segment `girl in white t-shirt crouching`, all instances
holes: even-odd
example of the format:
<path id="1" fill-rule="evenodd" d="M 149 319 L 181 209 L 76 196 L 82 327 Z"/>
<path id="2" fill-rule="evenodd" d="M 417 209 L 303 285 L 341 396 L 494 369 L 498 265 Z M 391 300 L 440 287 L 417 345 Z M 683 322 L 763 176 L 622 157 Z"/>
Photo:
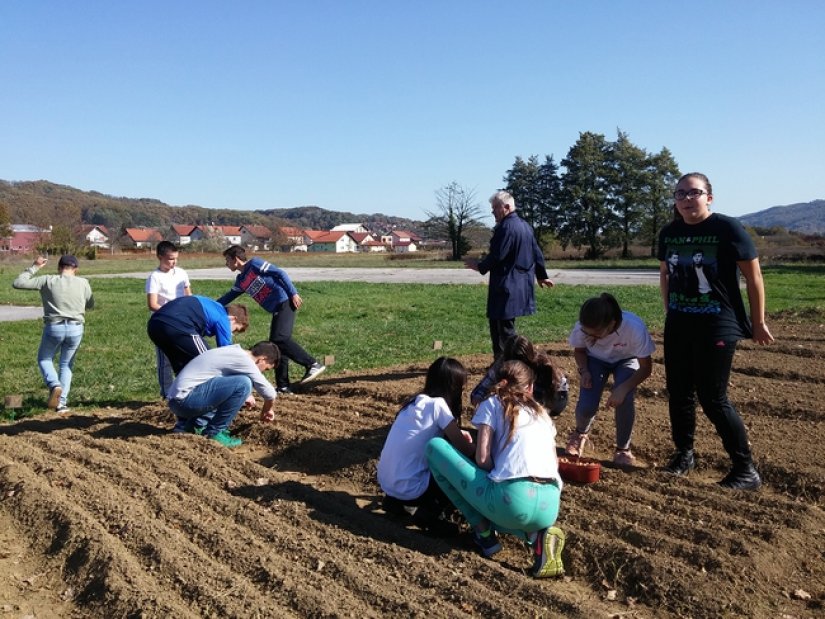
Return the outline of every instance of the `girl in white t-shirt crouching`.
<path id="1" fill-rule="evenodd" d="M 536 577 L 556 576 L 563 573 L 561 554 L 564 543 L 564 533 L 554 525 L 558 515 L 562 483 L 559 475 L 555 444 L 556 429 L 548 413 L 533 397 L 534 372 L 525 362 L 505 361 L 498 370 L 495 384 L 490 390 L 491 395 L 479 405 L 471 422 L 478 428 L 475 462 L 440 438 L 431 439 L 427 447 L 427 459 L 435 480 L 472 527 L 474 540 L 486 558 L 502 550 L 496 532 L 510 533 L 529 543 L 533 550 L 533 564 L 531 574 Z"/>
<path id="2" fill-rule="evenodd" d="M 445 436 L 455 448 L 472 457 L 474 450 L 470 434 L 460 429 L 460 416 L 467 371 L 458 360 L 440 356 L 428 369 L 423 391 L 414 396 L 403 405 L 391 427 L 378 462 L 377 475 L 379 484 L 386 495 L 383 501 L 384 510 L 390 514 L 404 516 L 412 513 L 414 523 L 423 529 L 438 533 L 451 528 L 444 517 L 444 510 L 452 511 L 452 505 L 432 478 L 426 461 L 425 449 L 429 439 Z"/>

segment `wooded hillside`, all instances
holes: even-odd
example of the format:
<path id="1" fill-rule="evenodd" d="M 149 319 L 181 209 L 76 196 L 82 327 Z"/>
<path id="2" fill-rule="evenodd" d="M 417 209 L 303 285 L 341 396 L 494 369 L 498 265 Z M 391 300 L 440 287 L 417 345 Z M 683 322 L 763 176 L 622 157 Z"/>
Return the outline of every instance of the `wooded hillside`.
<path id="1" fill-rule="evenodd" d="M 0 204 L 6 205 L 11 223 L 35 225 L 39 227 L 60 226 L 73 229 L 81 223 L 104 225 L 113 231 L 124 227 L 165 227 L 172 224 L 203 224 L 226 225 L 256 224 L 270 227 L 291 226 L 315 229 L 329 229 L 343 223 L 363 223 L 374 232 L 384 233 L 394 229 L 405 229 L 422 235 L 425 229 L 423 222 L 377 214 L 369 215 L 330 211 L 314 206 L 259 211 L 206 208 L 194 205 L 172 206 L 155 199 L 116 197 L 93 191 L 88 192 L 42 180 L 14 182 L 0 180 Z"/>

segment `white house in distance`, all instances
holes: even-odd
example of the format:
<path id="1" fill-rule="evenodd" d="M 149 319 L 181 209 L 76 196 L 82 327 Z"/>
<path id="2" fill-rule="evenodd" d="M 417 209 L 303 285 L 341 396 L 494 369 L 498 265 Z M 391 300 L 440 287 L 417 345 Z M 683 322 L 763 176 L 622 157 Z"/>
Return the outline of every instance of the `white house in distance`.
<path id="1" fill-rule="evenodd" d="M 241 245 L 242 241 L 241 226 L 234 226 L 222 225 L 214 227 L 222 232 L 228 245 Z"/>
<path id="2" fill-rule="evenodd" d="M 110 248 L 110 234 L 106 226 L 100 225 L 82 225 L 80 232 L 84 243 L 91 247 L 106 248 Z"/>
<path id="3" fill-rule="evenodd" d="M 320 234 L 311 237 L 313 242 L 309 247 L 309 252 L 349 253 L 348 252 L 357 252 L 357 244 L 353 238 L 343 231 L 326 231 Z"/>
<path id="4" fill-rule="evenodd" d="M 373 252 L 386 252 L 386 245 L 380 241 L 375 239 L 370 233 L 364 233 L 350 232 L 349 236 L 355 241 L 358 252 L 366 253 Z"/>
<path id="5" fill-rule="evenodd" d="M 338 232 L 340 231 L 350 233 L 368 233 L 368 231 L 362 224 L 358 223 L 349 223 L 345 224 L 341 224 L 336 226 L 331 229 L 332 232 Z"/>
<path id="6" fill-rule="evenodd" d="M 390 238 L 390 242 L 393 252 L 398 253 L 414 252 L 417 251 L 418 245 L 421 241 L 421 239 L 417 234 L 402 230 L 393 231 Z"/>
<path id="7" fill-rule="evenodd" d="M 310 241 L 303 229 L 295 227 L 284 226 L 279 229 L 281 233 L 285 238 L 286 242 L 284 246 L 281 247 L 282 251 L 301 252 L 307 252 Z"/>
<path id="8" fill-rule="evenodd" d="M 195 233 L 198 227 L 190 224 L 171 224 L 171 240 L 178 246 L 186 245 L 197 239 Z"/>

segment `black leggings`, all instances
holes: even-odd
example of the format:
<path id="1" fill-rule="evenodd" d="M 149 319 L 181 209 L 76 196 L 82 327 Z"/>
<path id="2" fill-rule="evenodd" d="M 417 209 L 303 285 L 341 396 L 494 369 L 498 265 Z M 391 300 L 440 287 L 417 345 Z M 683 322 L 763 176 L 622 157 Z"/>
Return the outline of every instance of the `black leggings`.
<path id="1" fill-rule="evenodd" d="M 669 393 L 669 412 L 674 444 L 678 450 L 693 449 L 696 423 L 696 403 L 697 397 L 705 414 L 714 425 L 734 465 L 743 466 L 752 464 L 752 457 L 746 429 L 740 416 L 728 398 L 727 389 L 737 341 L 720 341 L 683 326 L 675 326 L 668 321 L 665 326 L 664 349 L 667 388 Z"/>

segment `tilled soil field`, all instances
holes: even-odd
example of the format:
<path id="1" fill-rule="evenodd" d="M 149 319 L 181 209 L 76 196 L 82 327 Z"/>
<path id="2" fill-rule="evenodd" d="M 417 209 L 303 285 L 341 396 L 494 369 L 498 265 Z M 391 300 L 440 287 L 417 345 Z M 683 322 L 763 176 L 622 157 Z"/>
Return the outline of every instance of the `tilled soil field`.
<path id="1" fill-rule="evenodd" d="M 778 342 L 769 347 L 739 346 L 730 392 L 748 426 L 765 487 L 757 493 L 728 492 L 713 484 L 726 473 L 727 460 L 710 422 L 700 416 L 697 447 L 700 467 L 686 479 L 672 479 L 657 471 L 671 451 L 660 337 L 652 376 L 639 390 L 634 450 L 645 466 L 629 472 L 604 467 L 599 483 L 565 486 L 558 525 L 567 532 L 564 578 L 531 580 L 529 551 L 514 538 L 503 537 L 504 550 L 490 561 L 476 554 L 466 532 L 451 538 L 435 537 L 380 512 L 374 467 L 399 403 L 422 387 L 426 364 L 321 378 L 309 391 L 279 400 L 277 422 L 264 426 L 247 412 L 231 428 L 246 442 L 234 451 L 195 436 L 170 435 L 170 414 L 159 404 L 45 415 L 0 426 L 0 617 L 383 617 L 392 616 L 471 617 L 812 617 L 825 615 L 825 329 L 817 315 L 776 317 L 770 324 Z M 572 427 L 577 388 L 573 359 L 566 343 L 543 344 L 562 363 L 574 383 L 569 407 L 557 420 L 560 445 Z M 605 410 L 595 426 L 593 455 L 607 463 L 612 455 L 613 421 Z M 489 359 L 481 356 L 461 358 L 477 381 Z"/>

